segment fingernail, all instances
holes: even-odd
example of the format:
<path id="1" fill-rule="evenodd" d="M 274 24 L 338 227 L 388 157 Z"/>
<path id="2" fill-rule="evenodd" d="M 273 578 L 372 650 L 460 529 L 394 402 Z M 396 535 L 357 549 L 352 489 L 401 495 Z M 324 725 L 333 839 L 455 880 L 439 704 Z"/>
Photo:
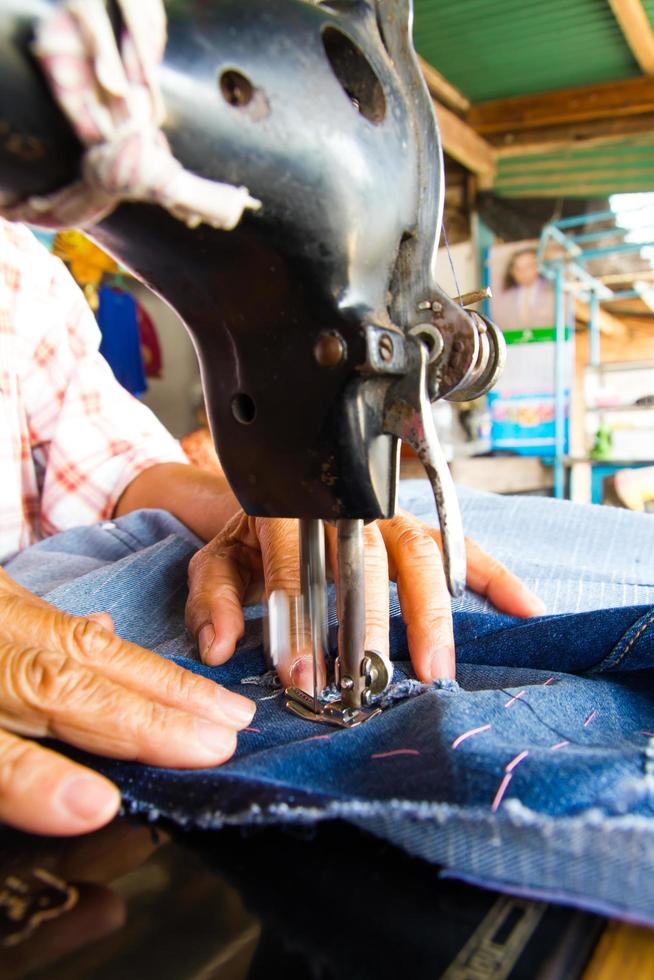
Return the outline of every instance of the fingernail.
<path id="1" fill-rule="evenodd" d="M 198 739 L 212 754 L 224 754 L 233 752 L 235 735 L 234 733 L 224 728 L 204 719 L 196 719 L 194 723 L 195 727 L 195 731 Z"/>
<path id="2" fill-rule="evenodd" d="M 63 785 L 59 795 L 60 802 L 68 813 L 85 821 L 97 820 L 105 816 L 108 817 L 117 810 L 120 802 L 120 795 L 118 789 L 103 779 L 93 776 L 80 775 L 68 779 Z"/>
<path id="3" fill-rule="evenodd" d="M 528 594 L 529 602 L 531 606 L 533 616 L 538 616 L 545 615 L 547 611 L 546 603 L 541 598 L 530 592 Z"/>
<path id="4" fill-rule="evenodd" d="M 455 675 L 455 659 L 454 648 L 450 646 L 444 646 L 439 648 L 431 655 L 430 662 L 430 674 L 432 681 L 450 679 L 454 679 Z"/>
<path id="5" fill-rule="evenodd" d="M 246 727 L 252 720 L 256 711 L 256 705 L 248 699 L 240 695 L 222 690 L 221 695 L 221 708 L 227 719 L 233 722 L 239 727 Z"/>
<path id="6" fill-rule="evenodd" d="M 111 632 L 115 632 L 115 626 L 111 614 L 105 611 L 87 614 L 86 618 L 91 621 L 95 622 L 104 628 Z"/>
<path id="7" fill-rule="evenodd" d="M 213 625 L 209 624 L 205 624 L 200 630 L 198 638 L 198 645 L 201 659 L 205 661 L 214 642 L 215 638 L 215 631 Z"/>
<path id="8" fill-rule="evenodd" d="M 291 686 L 299 688 L 308 693 L 313 693 L 314 685 L 314 679 L 313 662 L 312 658 L 302 657 L 295 661 L 291 669 Z M 317 684 L 318 690 L 322 690 L 322 685 L 319 670 L 318 675 Z"/>

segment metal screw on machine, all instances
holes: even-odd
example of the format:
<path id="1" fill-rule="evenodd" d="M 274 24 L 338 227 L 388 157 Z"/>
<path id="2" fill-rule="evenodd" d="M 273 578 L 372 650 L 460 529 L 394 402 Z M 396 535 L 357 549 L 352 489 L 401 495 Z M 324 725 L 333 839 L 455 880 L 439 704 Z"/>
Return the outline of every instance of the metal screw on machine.
<path id="1" fill-rule="evenodd" d="M 378 346 L 379 354 L 383 362 L 388 362 L 392 361 L 394 354 L 394 347 L 392 338 L 389 334 L 383 333 L 379 339 Z"/>
<path id="2" fill-rule="evenodd" d="M 322 332 L 318 338 L 314 347 L 314 355 L 317 362 L 321 367 L 335 367 L 345 359 L 347 351 L 345 341 L 337 331 Z"/>

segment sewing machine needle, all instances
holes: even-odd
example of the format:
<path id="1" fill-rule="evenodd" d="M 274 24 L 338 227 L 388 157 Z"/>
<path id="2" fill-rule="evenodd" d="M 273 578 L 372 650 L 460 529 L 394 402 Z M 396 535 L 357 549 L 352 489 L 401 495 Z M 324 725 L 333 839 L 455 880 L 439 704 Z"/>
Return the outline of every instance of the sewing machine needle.
<path id="1" fill-rule="evenodd" d="M 324 655 L 326 623 L 326 585 L 324 531 L 323 522 L 318 519 L 300 519 L 300 551 L 301 587 L 303 603 L 304 621 L 308 626 L 312 657 L 313 681 L 313 699 L 314 711 L 318 712 L 318 682 L 319 658 Z"/>
<path id="2" fill-rule="evenodd" d="M 363 521 L 356 519 L 340 519 L 337 523 L 338 609 L 339 631 L 339 673 L 342 702 L 348 707 L 360 707 L 364 682 L 361 673 L 361 665 L 365 651 L 365 598 Z"/>

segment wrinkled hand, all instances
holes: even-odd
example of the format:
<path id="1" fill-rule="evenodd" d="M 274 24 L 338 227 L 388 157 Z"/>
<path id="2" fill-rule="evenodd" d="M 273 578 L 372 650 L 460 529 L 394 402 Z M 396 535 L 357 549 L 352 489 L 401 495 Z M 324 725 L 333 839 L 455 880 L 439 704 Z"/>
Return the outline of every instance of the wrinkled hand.
<path id="1" fill-rule="evenodd" d="M 90 831 L 110 821 L 120 805 L 119 791 L 109 780 L 21 736 L 58 738 L 80 748 L 111 757 L 171 767 L 200 768 L 222 763 L 234 753 L 237 731 L 249 724 L 254 712 L 254 703 L 114 635 L 111 618 L 105 612 L 85 618 L 65 614 L 20 587 L 0 570 L 0 820 L 27 831 L 52 834 L 72 834 Z"/>
<path id="2" fill-rule="evenodd" d="M 416 674 L 423 682 L 454 677 L 455 663 L 451 605 L 443 567 L 440 532 L 403 511 L 395 517 L 365 526 L 365 565 L 366 647 L 389 659 L 389 578 L 397 582 L 403 620 L 406 624 L 409 651 Z M 189 594 L 185 621 L 197 639 L 202 659 L 209 664 L 221 664 L 231 656 L 244 629 L 242 606 L 280 589 L 292 595 L 300 592 L 298 529 L 295 520 L 251 518 L 240 512 L 226 525 L 222 532 L 195 555 L 189 566 Z M 545 605 L 525 587 L 516 576 L 471 541 L 467 540 L 467 586 L 490 599 L 499 610 L 514 616 L 541 615 Z M 279 666 L 282 682 L 312 691 L 312 668 L 310 658 L 300 652 L 296 660 Z M 336 530 L 326 524 L 327 556 L 332 568 L 336 566 Z"/>

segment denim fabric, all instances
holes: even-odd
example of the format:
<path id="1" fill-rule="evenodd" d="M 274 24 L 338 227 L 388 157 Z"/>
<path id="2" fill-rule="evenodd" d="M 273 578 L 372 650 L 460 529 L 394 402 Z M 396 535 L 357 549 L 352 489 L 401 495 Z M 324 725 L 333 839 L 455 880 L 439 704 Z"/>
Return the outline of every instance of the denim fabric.
<path id="1" fill-rule="evenodd" d="M 186 529 L 161 512 L 143 512 L 95 527 L 71 531 L 32 547 L 5 566 L 19 581 L 70 612 L 111 611 L 119 633 L 257 700 L 253 730 L 241 733 L 237 755 L 223 767 L 199 772 L 163 770 L 72 753 L 117 780 L 129 808 L 201 827 L 257 823 L 312 822 L 339 816 L 445 868 L 447 873 L 498 888 L 551 898 L 654 923 L 654 557 L 652 516 L 531 498 L 503 498 L 461 491 L 465 531 L 511 567 L 545 599 L 551 614 L 529 622 L 500 615 L 481 598 L 468 593 L 454 604 L 458 659 L 457 682 L 425 687 L 412 677 L 394 587 L 391 623 L 394 679 L 383 699 L 386 709 L 378 720 L 351 731 L 338 731 L 302 721 L 283 710 L 283 696 L 262 661 L 260 609 L 247 609 L 247 632 L 234 658 L 221 668 L 205 668 L 193 661 L 195 649 L 183 626 L 187 562 L 198 543 Z M 403 504 L 429 521 L 436 520 L 423 482 L 403 485 Z"/>

